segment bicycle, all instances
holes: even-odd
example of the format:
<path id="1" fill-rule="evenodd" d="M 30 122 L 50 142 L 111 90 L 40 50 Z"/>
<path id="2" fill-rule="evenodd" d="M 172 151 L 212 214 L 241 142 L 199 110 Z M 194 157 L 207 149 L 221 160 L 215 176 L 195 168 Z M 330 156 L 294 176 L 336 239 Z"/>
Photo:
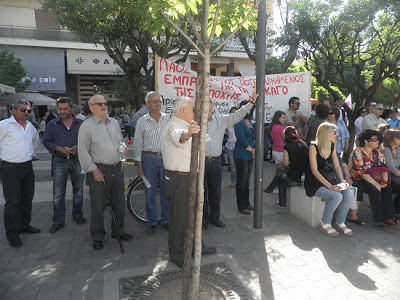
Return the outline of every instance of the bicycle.
<path id="1" fill-rule="evenodd" d="M 136 220 L 143 224 L 147 224 L 146 208 L 145 191 L 145 183 L 141 177 L 137 176 L 134 180 L 129 183 L 128 188 L 128 192 L 126 197 L 127 207 L 129 212 L 133 217 Z M 161 218 L 160 213 L 161 215 L 160 200 L 160 193 L 158 188 L 156 195 L 156 200 L 158 219 L 158 223 Z"/>

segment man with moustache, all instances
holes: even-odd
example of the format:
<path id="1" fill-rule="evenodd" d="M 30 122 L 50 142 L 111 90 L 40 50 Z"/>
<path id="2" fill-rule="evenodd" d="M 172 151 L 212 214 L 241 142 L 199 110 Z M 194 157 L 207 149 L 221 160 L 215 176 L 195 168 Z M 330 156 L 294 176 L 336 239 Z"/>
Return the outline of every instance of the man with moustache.
<path id="1" fill-rule="evenodd" d="M 3 192 L 5 200 L 4 213 L 4 225 L 7 238 L 11 247 L 22 247 L 23 244 L 18 233 L 28 233 L 32 234 L 39 233 L 40 229 L 31 226 L 32 202 L 34 195 L 35 181 L 34 172 L 32 166 L 32 160 L 35 155 L 35 150 L 39 141 L 39 136 L 37 131 L 33 125 L 28 121 L 31 111 L 30 103 L 25 100 L 18 100 L 12 107 L 12 112 L 13 116 L 0 122 L 0 174 L 3 185 Z"/>
<path id="2" fill-rule="evenodd" d="M 161 139 L 163 131 L 170 119 L 168 115 L 161 112 L 162 101 L 159 94 L 155 91 L 151 91 L 146 94 L 145 101 L 146 105 L 149 109 L 149 113 L 140 118 L 137 123 L 135 133 L 133 144 L 134 150 L 134 159 L 137 164 L 137 174 L 141 177 L 144 175 L 151 185 L 149 188 L 145 188 L 146 209 L 147 223 L 146 233 L 150 235 L 154 233 L 157 227 L 158 223 L 156 200 L 157 188 L 158 186 L 160 191 L 161 211 L 161 218 L 160 222 L 163 228 L 168 231 L 169 218 L 169 206 L 164 187 L 165 169 L 163 165 L 161 146 Z"/>
<path id="3" fill-rule="evenodd" d="M 83 121 L 74 117 L 72 113 L 72 103 L 71 99 L 67 97 L 62 97 L 57 101 L 58 117 L 47 124 L 43 140 L 43 144 L 53 156 L 53 223 L 49 230 L 50 233 L 54 233 L 61 229 L 65 223 L 65 198 L 68 175 L 70 175 L 73 191 L 73 203 L 72 216 L 74 221 L 78 224 L 85 224 L 82 211 L 83 195 L 83 185 L 84 175 L 80 173 L 82 172 L 78 157 L 78 135 L 79 129 Z"/>
<path id="4" fill-rule="evenodd" d="M 132 236 L 124 231 L 125 200 L 124 189 L 124 174 L 119 151 L 120 142 L 124 142 L 120 128 L 116 120 L 107 116 L 108 110 L 108 104 L 102 95 L 94 95 L 89 99 L 88 104 L 92 117 L 83 122 L 80 128 L 78 136 L 78 154 L 80 163 L 84 172 L 89 173 L 89 184 L 91 203 L 91 220 L 90 231 L 93 241 L 93 249 L 98 250 L 103 249 L 103 240 L 106 232 L 104 226 L 104 209 L 108 200 L 103 182 L 105 182 L 110 192 L 111 203 L 121 240 L 127 241 L 132 240 Z M 111 223 L 112 233 L 112 238 L 118 238 L 115 226 Z M 125 154 L 129 151 L 126 147 Z"/>

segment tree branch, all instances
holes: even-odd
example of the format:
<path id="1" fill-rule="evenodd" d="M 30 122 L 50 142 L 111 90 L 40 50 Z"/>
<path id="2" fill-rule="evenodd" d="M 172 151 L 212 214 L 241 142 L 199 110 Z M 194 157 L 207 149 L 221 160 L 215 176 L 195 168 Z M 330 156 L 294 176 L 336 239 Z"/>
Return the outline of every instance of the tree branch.
<path id="1" fill-rule="evenodd" d="M 217 5 L 214 20 L 212 29 L 208 40 L 205 47 L 210 48 L 213 38 L 217 24 L 218 21 L 220 8 L 221 0 L 217 0 Z"/>
<path id="2" fill-rule="evenodd" d="M 182 35 L 193 47 L 198 53 L 201 57 L 204 57 L 204 53 L 203 52 L 182 29 L 181 29 L 170 19 L 168 17 L 162 9 L 161 12 L 162 15 L 170 25 Z"/>
<path id="3" fill-rule="evenodd" d="M 229 40 L 233 39 L 232 38 L 238 31 L 243 25 L 250 17 L 258 6 L 259 2 L 259 0 L 257 0 L 257 1 L 254 5 L 249 13 L 245 18 L 237 27 L 228 37 L 227 39 L 223 41 L 220 45 L 215 48 L 210 55 L 212 58 Z"/>

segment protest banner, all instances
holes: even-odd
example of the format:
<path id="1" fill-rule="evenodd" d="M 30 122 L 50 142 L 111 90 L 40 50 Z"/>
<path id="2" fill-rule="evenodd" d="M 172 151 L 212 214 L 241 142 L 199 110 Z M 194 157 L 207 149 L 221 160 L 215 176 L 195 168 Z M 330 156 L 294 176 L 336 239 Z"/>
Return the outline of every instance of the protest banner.
<path id="1" fill-rule="evenodd" d="M 301 103 L 300 110 L 304 116 L 309 116 L 311 111 L 311 74 L 307 72 L 291 73 L 269 75 L 265 75 L 265 122 L 270 122 L 275 111 L 280 110 L 285 111 L 288 107 L 288 102 L 291 97 L 295 96 L 299 98 Z M 163 58 L 158 58 L 156 66 L 156 89 L 163 99 L 163 111 L 170 114 L 172 113 L 172 107 L 176 98 L 180 96 L 186 96 L 191 98 L 195 98 L 197 73 L 187 68 Z M 231 107 L 239 105 L 242 100 L 251 100 L 251 94 L 256 85 L 256 76 L 250 76 L 228 77 L 211 76 L 210 81 L 210 99 L 215 103 L 214 108 L 214 114 L 228 114 Z"/>

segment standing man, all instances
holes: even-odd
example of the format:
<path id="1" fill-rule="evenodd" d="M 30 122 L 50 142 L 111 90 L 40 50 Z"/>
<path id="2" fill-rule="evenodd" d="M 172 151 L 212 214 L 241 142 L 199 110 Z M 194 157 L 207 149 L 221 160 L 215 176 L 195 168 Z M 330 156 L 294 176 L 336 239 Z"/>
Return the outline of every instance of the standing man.
<path id="1" fill-rule="evenodd" d="M 84 115 L 81 112 L 81 107 L 78 105 L 77 104 L 73 104 L 72 109 L 72 113 L 75 118 L 79 119 L 84 121 L 86 119 Z"/>
<path id="2" fill-rule="evenodd" d="M 46 125 L 52 120 L 56 118 L 57 116 L 57 105 L 55 104 L 50 104 L 47 106 L 49 113 L 46 119 Z M 59 100 L 64 97 L 60 97 L 62 98 L 56 99 Z"/>
<path id="3" fill-rule="evenodd" d="M 134 159 L 137 163 L 137 173 L 139 177 L 145 176 L 151 185 L 151 187 L 145 189 L 147 224 L 146 232 L 149 236 L 154 233 L 157 227 L 158 223 L 156 200 L 157 188 L 159 187 L 160 191 L 161 211 L 161 226 L 167 230 L 170 219 L 169 214 L 169 206 L 165 191 L 164 179 L 165 177 L 165 169 L 163 165 L 161 146 L 162 133 L 170 118 L 167 114 L 161 112 L 162 101 L 159 94 L 155 91 L 151 91 L 146 94 L 145 101 L 146 105 L 149 109 L 149 113 L 140 118 L 137 122 L 133 144 L 134 148 Z"/>
<path id="4" fill-rule="evenodd" d="M 168 241 L 170 260 L 175 263 L 178 267 L 183 268 L 184 254 L 184 246 L 186 230 L 186 226 L 189 177 L 191 154 L 191 135 L 200 133 L 200 126 L 193 120 L 194 116 L 194 102 L 190 98 L 184 97 L 178 97 L 175 101 L 173 109 L 173 115 L 170 121 L 166 126 L 163 135 L 161 145 L 164 166 L 166 170 L 165 184 L 166 194 L 170 204 L 170 214 L 169 237 Z M 212 254 L 216 252 L 216 248 L 209 248 L 202 246 L 202 254 Z"/>
<path id="5" fill-rule="evenodd" d="M 207 229 L 209 223 L 223 229 L 225 225 L 220 219 L 220 204 L 221 200 L 222 172 L 220 157 L 222 150 L 222 141 L 227 128 L 234 125 L 242 120 L 251 110 L 255 104 L 257 99 L 257 95 L 254 89 L 252 96 L 252 100 L 245 106 L 231 114 L 223 115 L 212 115 L 214 104 L 210 101 L 208 115 L 207 134 L 209 138 L 206 142 L 205 151 L 205 170 L 204 187 L 205 191 L 203 211 L 203 228 Z"/>
<path id="6" fill-rule="evenodd" d="M 386 122 L 385 120 L 381 118 L 383 111 L 384 110 L 383 105 L 378 103 L 379 104 L 375 104 L 373 108 L 371 113 L 364 117 L 362 123 L 362 130 L 364 131 L 368 129 L 375 130 L 377 130 L 378 125 L 381 124 L 385 124 Z"/>
<path id="7" fill-rule="evenodd" d="M 124 125 L 125 131 L 123 137 L 125 138 L 127 135 L 129 140 L 131 139 L 131 119 L 128 113 L 128 111 L 124 111 L 123 118 L 122 116 L 122 121 Z"/>
<path id="8" fill-rule="evenodd" d="M 82 172 L 78 157 L 78 132 L 83 121 L 72 116 L 72 101 L 65 97 L 57 101 L 58 113 L 58 117 L 47 124 L 43 140 L 43 144 L 53 156 L 53 223 L 49 230 L 50 233 L 55 233 L 65 225 L 65 200 L 66 186 L 69 173 L 73 189 L 73 205 L 72 216 L 74 221 L 78 224 L 85 224 L 82 211 L 83 195 L 83 185 L 84 175 L 80 173 Z"/>
<path id="9" fill-rule="evenodd" d="M 123 139 L 120 129 L 115 119 L 107 117 L 108 110 L 106 101 L 102 95 L 93 95 L 88 102 L 89 108 L 92 114 L 92 117 L 83 122 L 80 128 L 78 136 L 78 154 L 80 163 L 84 172 L 89 173 L 89 184 L 91 203 L 91 220 L 90 231 L 93 241 L 93 248 L 100 251 L 103 247 L 103 240 L 106 232 L 104 226 L 104 211 L 108 198 L 103 182 L 104 180 L 110 192 L 111 203 L 121 240 L 127 241 L 132 240 L 132 236 L 124 231 L 125 200 L 124 189 L 124 173 L 118 148 Z M 118 238 L 114 224 L 112 224 L 112 238 Z M 125 155 L 129 151 L 125 148 Z"/>
<path id="10" fill-rule="evenodd" d="M 297 97 L 291 97 L 288 102 L 289 106 L 289 107 L 285 112 L 286 115 L 285 126 L 294 126 L 296 129 L 299 135 L 303 140 L 304 138 L 304 127 L 308 122 L 308 118 L 302 115 L 302 113 L 298 111 L 300 107 L 300 99 Z"/>
<path id="11" fill-rule="evenodd" d="M 0 122 L 0 175 L 3 185 L 3 194 L 5 199 L 4 214 L 4 225 L 7 238 L 11 247 L 21 247 L 23 244 L 18 234 L 24 232 L 33 234 L 40 232 L 40 229 L 31 226 L 32 201 L 34 196 L 35 178 L 32 163 L 39 140 L 38 132 L 32 124 L 28 121 L 31 111 L 30 103 L 25 100 L 18 100 L 12 107 L 12 112 L 13 116 Z"/>
<path id="12" fill-rule="evenodd" d="M 341 119 L 345 122 L 346 126 L 348 125 L 348 121 L 347 114 L 344 107 L 345 100 L 339 97 L 334 99 L 334 105 L 338 107 L 340 110 L 339 120 L 340 119 Z"/>

